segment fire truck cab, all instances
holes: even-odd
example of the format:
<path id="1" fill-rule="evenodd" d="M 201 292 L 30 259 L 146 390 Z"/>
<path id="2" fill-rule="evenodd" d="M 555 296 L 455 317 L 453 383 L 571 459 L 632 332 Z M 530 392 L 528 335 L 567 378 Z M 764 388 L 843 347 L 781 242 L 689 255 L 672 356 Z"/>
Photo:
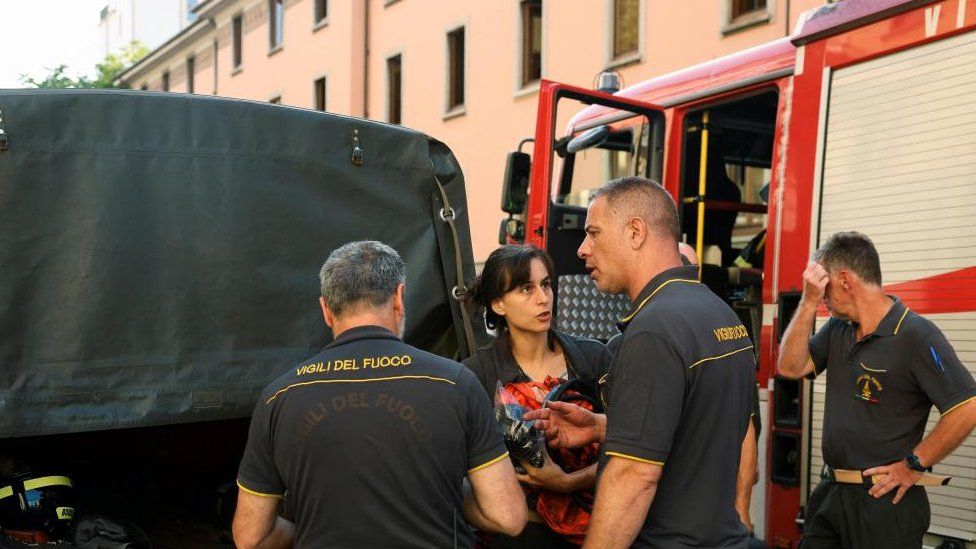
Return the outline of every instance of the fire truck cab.
<path id="1" fill-rule="evenodd" d="M 880 251 L 885 289 L 940 326 L 969 370 L 976 372 L 976 131 L 976 0 L 847 0 L 804 13 L 792 36 L 636 84 L 612 95 L 543 80 L 533 152 L 509 155 L 502 201 L 502 240 L 529 242 L 550 251 L 558 268 L 556 326 L 569 333 L 605 339 L 617 332 L 613 322 L 627 309 L 625 297 L 599 295 L 575 253 L 582 240 L 589 193 L 608 179 L 637 174 L 661 181 L 678 203 L 683 236 L 702 259 L 701 279 L 734 307 L 756 344 L 763 427 L 760 443 L 760 482 L 753 494 L 752 517 L 758 537 L 774 547 L 795 547 L 802 532 L 804 503 L 821 475 L 820 439 L 824 407 L 825 380 L 795 382 L 775 377 L 777 346 L 800 298 L 802 272 L 813 250 L 835 231 L 856 230 L 869 234 Z M 928 489 L 932 512 L 928 546 L 957 541 L 960 547 L 976 547 L 976 437 L 972 436 L 936 469 L 954 478 L 949 486 Z M 577 109 L 583 104 L 563 132 L 556 127 L 557 109 Z M 928 429 L 938 420 L 938 412 L 933 409 Z"/>

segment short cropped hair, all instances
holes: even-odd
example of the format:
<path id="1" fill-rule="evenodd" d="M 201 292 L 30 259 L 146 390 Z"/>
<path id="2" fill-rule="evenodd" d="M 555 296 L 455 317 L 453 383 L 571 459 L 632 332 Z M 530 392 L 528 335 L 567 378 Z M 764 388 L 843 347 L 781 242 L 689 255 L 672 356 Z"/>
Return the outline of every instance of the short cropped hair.
<path id="1" fill-rule="evenodd" d="M 399 285 L 405 282 L 405 265 L 399 254 L 392 247 L 377 241 L 358 241 L 348 243 L 333 251 L 323 265 L 319 275 L 322 296 L 333 313 L 338 316 L 351 309 L 364 305 L 375 307 L 383 305 L 391 299 Z"/>
<path id="2" fill-rule="evenodd" d="M 659 183 L 647 178 L 630 176 L 609 181 L 592 194 L 592 200 L 605 196 L 609 206 L 616 211 L 625 214 L 629 217 L 640 217 L 657 233 L 678 242 L 680 233 L 677 208 L 671 196 Z"/>
<path id="3" fill-rule="evenodd" d="M 876 285 L 881 287 L 882 279 L 879 254 L 869 237 L 859 232 L 852 231 L 834 233 L 813 255 L 813 260 L 819 263 L 831 271 L 839 269 L 846 269 L 855 273 L 865 282 Z"/>

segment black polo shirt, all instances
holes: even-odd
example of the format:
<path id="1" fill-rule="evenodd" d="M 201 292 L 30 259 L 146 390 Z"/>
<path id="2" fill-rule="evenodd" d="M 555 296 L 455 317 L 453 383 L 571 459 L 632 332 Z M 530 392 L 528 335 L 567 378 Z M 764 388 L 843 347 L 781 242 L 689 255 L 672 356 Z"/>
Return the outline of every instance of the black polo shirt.
<path id="1" fill-rule="evenodd" d="M 856 341 L 856 324 L 833 317 L 810 339 L 809 348 L 817 375 L 828 369 L 822 448 L 825 462 L 831 467 L 843 469 L 864 469 L 905 459 L 922 439 L 932 404 L 944 415 L 962 403 L 976 397 L 976 383 L 940 330 L 929 320 L 911 311 L 895 296 L 893 304 L 874 332 Z"/>
<path id="2" fill-rule="evenodd" d="M 634 546 L 659 548 L 706 547 L 746 547 L 749 534 L 733 508 L 741 447 L 755 404 L 755 362 L 753 345 L 744 326 L 729 306 L 698 280 L 696 266 L 670 269 L 653 278 L 637 298 L 633 311 L 621 321 L 625 330 L 608 373 L 602 384 L 608 419 L 604 461 L 612 456 L 663 465 L 663 472 L 651 507 Z"/>
<path id="3" fill-rule="evenodd" d="M 268 386 L 256 406 L 238 478 L 240 489 L 254 493 L 288 498 L 296 523 L 296 547 L 471 547 L 473 540 L 461 512 L 461 481 L 469 473 L 508 456 L 494 420 L 491 404 L 474 375 L 460 364 L 406 345 L 385 328 L 365 326 L 344 331 L 333 343 Z"/>

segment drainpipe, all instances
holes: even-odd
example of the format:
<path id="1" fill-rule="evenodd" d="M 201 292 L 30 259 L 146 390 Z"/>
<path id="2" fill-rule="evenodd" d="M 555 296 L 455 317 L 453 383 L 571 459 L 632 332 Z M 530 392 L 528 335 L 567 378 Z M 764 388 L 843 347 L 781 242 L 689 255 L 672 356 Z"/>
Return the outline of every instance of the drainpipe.
<path id="1" fill-rule="evenodd" d="M 218 46 L 218 39 L 214 37 L 213 44 L 213 86 L 212 95 L 217 95 L 218 91 L 218 80 L 219 76 L 218 63 L 218 55 L 219 51 Z"/>
<path id="2" fill-rule="evenodd" d="M 784 29 L 784 36 L 790 36 L 790 22 L 791 0 L 786 0 L 785 18 Z"/>
<path id="3" fill-rule="evenodd" d="M 209 23 L 214 32 L 213 45 L 213 90 L 212 94 L 216 96 L 218 93 L 218 77 L 219 79 L 218 61 L 219 47 L 217 26 L 215 18 L 210 18 Z"/>
<path id="4" fill-rule="evenodd" d="M 370 50 L 369 46 L 370 42 L 370 0 L 365 0 L 364 17 L 364 39 L 363 50 L 364 54 L 363 61 L 363 82 L 364 86 L 363 91 L 363 118 L 369 119 L 369 62 Z"/>

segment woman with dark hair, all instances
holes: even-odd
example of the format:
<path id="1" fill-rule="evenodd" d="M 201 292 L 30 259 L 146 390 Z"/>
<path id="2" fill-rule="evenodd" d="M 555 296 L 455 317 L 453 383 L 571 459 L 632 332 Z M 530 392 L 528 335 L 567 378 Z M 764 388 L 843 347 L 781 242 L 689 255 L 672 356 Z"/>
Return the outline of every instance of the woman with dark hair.
<path id="1" fill-rule="evenodd" d="M 466 297 L 467 301 L 484 307 L 486 326 L 498 334 L 493 343 L 479 350 L 464 362 L 476 375 L 488 394 L 493 399 L 498 382 L 528 410 L 539 408 L 549 394 L 601 412 L 597 380 L 608 370 L 611 356 L 605 346 L 599 342 L 558 332 L 552 328 L 554 267 L 551 257 L 545 252 L 532 246 L 505 245 L 493 251 L 485 262 L 481 275 L 474 282 Z M 582 543 L 589 520 L 599 447 L 595 444 L 576 450 L 548 450 L 542 468 L 523 462 L 519 476 L 527 495 L 531 521 L 519 537 L 493 536 L 488 545 L 493 548 L 551 547 L 570 547 Z"/>

